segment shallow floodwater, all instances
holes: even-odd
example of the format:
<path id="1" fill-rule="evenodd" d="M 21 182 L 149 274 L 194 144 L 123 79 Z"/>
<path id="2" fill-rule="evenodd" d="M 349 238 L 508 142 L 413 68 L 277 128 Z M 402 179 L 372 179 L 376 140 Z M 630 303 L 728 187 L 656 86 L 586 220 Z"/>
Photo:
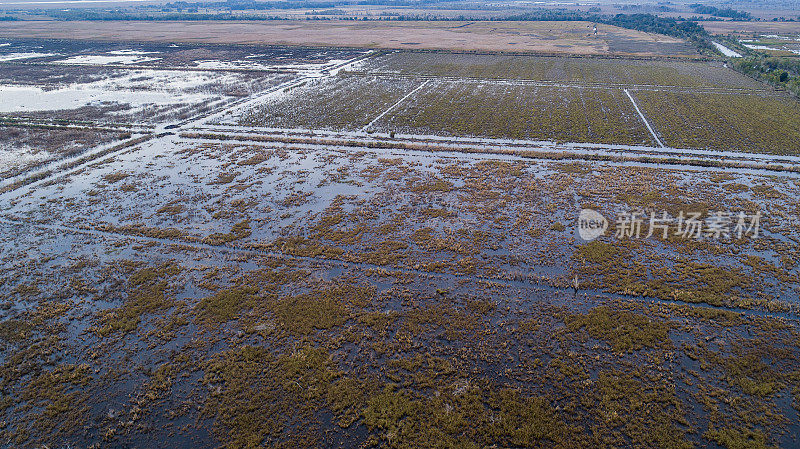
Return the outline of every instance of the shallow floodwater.
<path id="1" fill-rule="evenodd" d="M 51 90 L 47 90 L 34 86 L 22 86 L 0 85 L 0 113 L 35 111 L 75 109 L 86 106 L 107 103 L 113 103 L 128 104 L 132 107 L 139 107 L 149 104 L 175 104 L 190 101 L 197 101 L 206 98 L 206 94 L 190 94 L 176 95 L 172 93 L 153 91 L 146 92 L 138 91 L 120 91 L 75 87 L 68 87 Z"/>
<path id="2" fill-rule="evenodd" d="M 724 56 L 729 57 L 742 57 L 742 55 L 728 48 L 723 45 L 716 42 L 712 42 L 713 44 Z"/>
<path id="3" fill-rule="evenodd" d="M 57 54 L 51 53 L 25 52 L 27 53 L 12 53 L 0 55 L 0 62 L 21 60 L 26 59 L 40 58 L 44 57 L 55 56 Z M 5 44 L 2 46 L 11 45 L 9 44 Z"/>
<path id="4" fill-rule="evenodd" d="M 800 55 L 800 50 L 798 49 L 787 48 L 786 46 L 779 48 L 763 45 L 758 45 L 743 43 L 744 46 L 750 49 L 757 50 L 761 50 L 784 51 L 788 51 Z"/>
<path id="5" fill-rule="evenodd" d="M 126 53 L 126 54 L 110 56 L 96 55 L 83 55 L 75 56 L 62 60 L 56 61 L 56 63 L 82 65 L 97 65 L 120 64 L 127 65 L 160 60 L 162 58 L 146 57 L 139 56 L 138 54 Z"/>

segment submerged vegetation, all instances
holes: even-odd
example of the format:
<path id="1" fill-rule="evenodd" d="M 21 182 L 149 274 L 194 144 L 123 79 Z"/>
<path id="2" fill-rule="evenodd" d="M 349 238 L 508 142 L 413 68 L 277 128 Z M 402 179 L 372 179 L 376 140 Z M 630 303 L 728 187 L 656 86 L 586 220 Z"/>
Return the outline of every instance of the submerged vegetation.
<path id="1" fill-rule="evenodd" d="M 0 209 L 0 446 L 27 447 L 186 446 L 240 448 L 260 447 L 463 448 L 508 447 L 763 448 L 792 447 L 800 433 L 800 323 L 798 319 L 798 164 L 793 159 L 800 137 L 794 101 L 724 67 L 723 62 L 576 58 L 454 52 L 374 52 L 348 49 L 168 46 L 102 49 L 108 56 L 155 55 L 149 63 L 178 72 L 188 67 L 205 77 L 196 62 L 251 61 L 270 69 L 221 66 L 209 79 L 232 75 L 209 89 L 227 94 L 218 103 L 180 107 L 197 113 L 153 126 L 115 122 L 112 142 L 4 184 Z M 81 74 L 64 64 L 0 64 L 0 69 L 39 83 L 30 71 L 80 84 L 87 78 L 108 80 L 106 68 L 91 67 Z M 760 233 L 711 232 L 707 217 L 723 212 L 762 214 Z M 689 22 L 640 18 L 627 25 L 687 37 L 698 31 Z M 602 214 L 609 227 L 593 241 L 583 241 L 577 223 L 583 208 Z M 706 231 L 696 238 L 679 235 L 676 218 L 699 213 Z M 619 232 L 626 212 L 638 212 L 642 235 Z M 656 216 L 674 219 L 666 233 L 648 231 Z M 708 148 L 718 152 L 653 148 L 659 141 L 670 147 Z M 114 70 L 156 76 L 135 64 Z M 103 113 L 80 124 L 108 123 Z"/>

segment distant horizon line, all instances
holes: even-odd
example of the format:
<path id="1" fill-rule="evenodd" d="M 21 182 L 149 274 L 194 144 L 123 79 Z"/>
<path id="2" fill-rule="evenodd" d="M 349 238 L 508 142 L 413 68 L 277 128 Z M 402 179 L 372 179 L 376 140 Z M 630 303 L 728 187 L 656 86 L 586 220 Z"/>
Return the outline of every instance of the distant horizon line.
<path id="1" fill-rule="evenodd" d="M 57 0 L 59 1 L 53 0 L 48 1 L 42 0 L 37 0 L 35 1 L 27 1 L 5 2 L 0 1 L 0 5 L 19 5 L 42 4 L 62 4 L 85 3 L 120 3 L 143 2 L 148 2 L 159 3 L 159 0 Z"/>

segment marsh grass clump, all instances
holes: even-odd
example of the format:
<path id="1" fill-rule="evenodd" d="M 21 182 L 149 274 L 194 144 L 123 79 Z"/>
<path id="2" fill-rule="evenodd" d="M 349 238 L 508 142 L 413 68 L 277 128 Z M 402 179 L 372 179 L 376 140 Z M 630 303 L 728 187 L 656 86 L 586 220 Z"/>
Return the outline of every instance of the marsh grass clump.
<path id="1" fill-rule="evenodd" d="M 223 185 L 228 184 L 234 181 L 240 174 L 239 172 L 224 172 L 222 173 L 218 173 L 217 178 L 218 179 L 208 182 L 208 185 Z"/>
<path id="2" fill-rule="evenodd" d="M 211 245 L 220 245 L 242 239 L 250 236 L 252 232 L 250 228 L 250 220 L 244 220 L 234 225 L 229 233 L 215 233 L 210 235 L 203 239 L 203 243 Z"/>
<path id="3" fill-rule="evenodd" d="M 130 175 L 129 173 L 121 172 L 112 172 L 114 173 L 110 173 L 103 176 L 103 180 L 109 183 L 115 183 L 119 181 L 123 180 L 129 177 Z"/>
<path id="4" fill-rule="evenodd" d="M 270 368 L 275 359 L 265 348 L 246 346 L 224 352 L 205 364 L 203 382 L 210 391 L 203 410 L 203 415 L 214 419 L 213 430 L 227 448 L 249 448 L 261 446 L 266 439 L 282 435 L 289 424 L 291 406 L 280 390 L 280 386 L 270 374 Z"/>
<path id="5" fill-rule="evenodd" d="M 599 264 L 611 261 L 620 255 L 621 251 L 614 245 L 596 240 L 595 240 L 579 247 L 575 254 L 575 257 L 581 260 L 594 264 Z"/>
<path id="6" fill-rule="evenodd" d="M 353 307 L 364 308 L 375 294 L 374 288 L 342 285 L 309 293 L 282 298 L 272 305 L 272 311 L 287 331 L 296 335 L 306 335 L 318 330 L 330 329 L 343 324 L 355 315 Z"/>
<path id="7" fill-rule="evenodd" d="M 605 429 L 602 434 L 595 437 L 611 447 L 654 447 L 676 449 L 691 449 L 696 446 L 685 437 L 687 423 L 681 401 L 677 397 L 674 386 L 668 383 L 652 382 L 653 378 L 644 372 L 637 370 L 628 371 L 604 370 L 598 373 L 596 381 L 581 399 L 594 416 L 596 424 Z"/>
<path id="8" fill-rule="evenodd" d="M 416 447 L 421 448 L 477 448 L 495 445 L 503 447 L 533 447 L 543 445 L 560 448 L 566 443 L 569 430 L 546 400 L 539 397 L 526 397 L 516 390 L 495 388 L 491 386 L 484 388 L 470 387 L 463 391 L 448 389 L 430 397 L 413 391 L 387 386 L 384 391 L 370 398 L 363 414 L 365 425 L 370 429 L 379 431 L 385 447 L 394 448 Z"/>
<path id="9" fill-rule="evenodd" d="M 186 235 L 182 230 L 174 228 L 168 228 L 150 227 L 140 223 L 129 225 L 118 226 L 109 223 L 105 223 L 96 227 L 98 230 L 108 232 L 131 235 L 162 239 L 169 239 L 173 240 L 178 239 L 191 241 L 196 239 Z"/>
<path id="10" fill-rule="evenodd" d="M 90 367 L 85 364 L 66 364 L 57 366 L 50 370 L 44 371 L 33 377 L 29 383 L 23 388 L 20 398 L 25 402 L 30 413 L 21 421 L 16 433 L 15 444 L 23 444 L 30 436 L 27 432 L 33 432 L 40 436 L 48 435 L 52 437 L 74 433 L 79 428 L 87 423 L 89 408 L 87 404 L 88 395 L 85 389 L 92 380 Z"/>
<path id="11" fill-rule="evenodd" d="M 739 268 L 723 267 L 703 263 L 687 262 L 677 264 L 674 271 L 679 275 L 675 283 L 669 282 L 672 286 L 674 299 L 686 302 L 701 302 L 717 306 L 732 306 L 732 297 L 749 288 L 753 283 L 751 278 L 743 273 Z"/>
<path id="12" fill-rule="evenodd" d="M 105 337 L 118 332 L 125 334 L 133 331 L 139 326 L 143 316 L 164 311 L 172 307 L 173 303 L 167 297 L 166 292 L 168 288 L 167 282 L 161 281 L 153 285 L 145 286 L 130 293 L 123 305 L 115 309 L 101 312 L 100 317 L 100 327 L 96 329 L 98 334 Z"/>
<path id="13" fill-rule="evenodd" d="M 128 279 L 128 284 L 132 287 L 137 287 L 151 283 L 156 280 L 162 278 L 175 276 L 179 274 L 182 270 L 180 266 L 173 262 L 168 262 L 157 266 L 142 268 L 131 275 Z"/>
<path id="14" fill-rule="evenodd" d="M 10 319 L 0 323 L 0 339 L 8 343 L 19 343 L 25 341 L 30 336 L 33 329 L 33 325 L 31 322 L 24 320 Z"/>
<path id="15" fill-rule="evenodd" d="M 136 330 L 144 316 L 166 311 L 176 306 L 175 302 L 168 297 L 169 284 L 163 279 L 178 275 L 183 270 L 177 265 L 171 262 L 154 267 L 147 267 L 139 270 L 130 276 L 128 282 L 128 297 L 120 307 L 100 312 L 99 317 L 100 326 L 95 329 L 98 334 L 104 337 L 118 332 L 125 334 Z"/>
<path id="16" fill-rule="evenodd" d="M 41 291 L 37 285 L 31 284 L 21 283 L 11 290 L 10 293 L 13 295 L 18 295 L 22 298 L 25 299 L 41 294 Z"/>
<path id="17" fill-rule="evenodd" d="M 265 246 L 268 248 L 277 250 L 286 254 L 303 257 L 320 257 L 332 259 L 337 259 L 343 256 L 344 250 L 335 246 L 325 244 L 315 239 L 311 239 L 301 236 L 291 236 L 287 237 L 279 237 L 270 244 Z"/>
<path id="18" fill-rule="evenodd" d="M 358 404 L 365 402 L 362 398 L 370 389 L 367 382 L 357 383 L 342 377 L 333 367 L 329 355 L 325 350 L 304 345 L 293 352 L 276 355 L 261 347 L 245 346 L 225 351 L 206 362 L 203 368 L 205 372 L 202 382 L 210 390 L 201 414 L 214 419 L 213 429 L 225 448 L 247 448 L 264 446 L 302 448 L 319 446 L 319 423 L 316 416 L 328 403 L 342 424 L 354 422 L 352 415 Z"/>
<path id="19" fill-rule="evenodd" d="M 593 309 L 586 314 L 577 314 L 569 315 L 564 319 L 568 329 L 573 332 L 583 329 L 594 339 L 603 340 L 609 343 L 615 352 L 629 352 L 646 348 L 656 348 L 670 346 L 669 331 L 672 326 L 667 322 L 648 318 L 643 315 L 623 310 L 616 310 L 607 306 L 600 306 Z"/>
<path id="20" fill-rule="evenodd" d="M 723 326 L 735 326 L 743 324 L 744 322 L 740 313 L 728 310 L 713 308 L 688 305 L 683 305 L 681 306 L 675 306 L 674 310 L 684 316 L 689 317 L 699 318 L 710 321 Z"/>
<path id="21" fill-rule="evenodd" d="M 156 212 L 157 214 L 178 215 L 184 211 L 184 207 L 177 199 L 159 208 Z"/>
<path id="22" fill-rule="evenodd" d="M 235 318 L 244 310 L 252 308 L 255 304 L 255 300 L 254 295 L 259 291 L 257 288 L 249 286 L 240 286 L 229 289 L 223 290 L 200 300 L 195 309 L 198 319 L 207 324 L 220 324 L 231 320 Z"/>
<path id="23" fill-rule="evenodd" d="M 768 445 L 766 436 L 759 430 L 743 428 L 717 428 L 713 426 L 703 435 L 709 440 L 727 449 L 777 449 L 777 446 Z"/>
<path id="24" fill-rule="evenodd" d="M 779 381 L 780 376 L 756 354 L 746 354 L 744 355 L 728 357 L 722 360 L 722 364 L 727 374 L 727 379 L 729 383 L 738 387 L 747 395 L 766 397 L 771 396 L 784 387 L 783 383 Z"/>
<path id="25" fill-rule="evenodd" d="M 449 192 L 454 189 L 453 183 L 449 181 L 438 179 L 432 181 L 419 184 L 410 187 L 410 190 L 417 193 Z"/>

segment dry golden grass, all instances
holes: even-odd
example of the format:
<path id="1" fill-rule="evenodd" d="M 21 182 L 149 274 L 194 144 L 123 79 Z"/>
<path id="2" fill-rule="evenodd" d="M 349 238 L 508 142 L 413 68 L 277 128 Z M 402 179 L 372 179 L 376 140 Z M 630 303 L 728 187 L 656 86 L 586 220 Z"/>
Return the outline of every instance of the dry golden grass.
<path id="1" fill-rule="evenodd" d="M 679 39 L 604 25 L 598 25 L 598 36 L 593 36 L 590 22 L 419 22 L 409 21 L 399 22 L 303 21 L 225 22 L 146 22 L 142 21 L 70 22 L 41 21 L 37 22 L 9 22 L 0 24 L 0 37 L 15 38 L 38 38 L 173 42 L 332 46 L 382 48 L 443 49 L 464 50 L 533 52 L 567 54 L 633 54 L 644 55 L 667 54 L 689 54 L 687 45 Z"/>
<path id="2" fill-rule="evenodd" d="M 733 34 L 741 36 L 750 36 L 753 34 L 775 34 L 779 35 L 792 34 L 796 35 L 800 34 L 800 22 L 748 22 L 716 21 L 700 22 L 705 29 L 710 33 L 724 35 Z"/>

